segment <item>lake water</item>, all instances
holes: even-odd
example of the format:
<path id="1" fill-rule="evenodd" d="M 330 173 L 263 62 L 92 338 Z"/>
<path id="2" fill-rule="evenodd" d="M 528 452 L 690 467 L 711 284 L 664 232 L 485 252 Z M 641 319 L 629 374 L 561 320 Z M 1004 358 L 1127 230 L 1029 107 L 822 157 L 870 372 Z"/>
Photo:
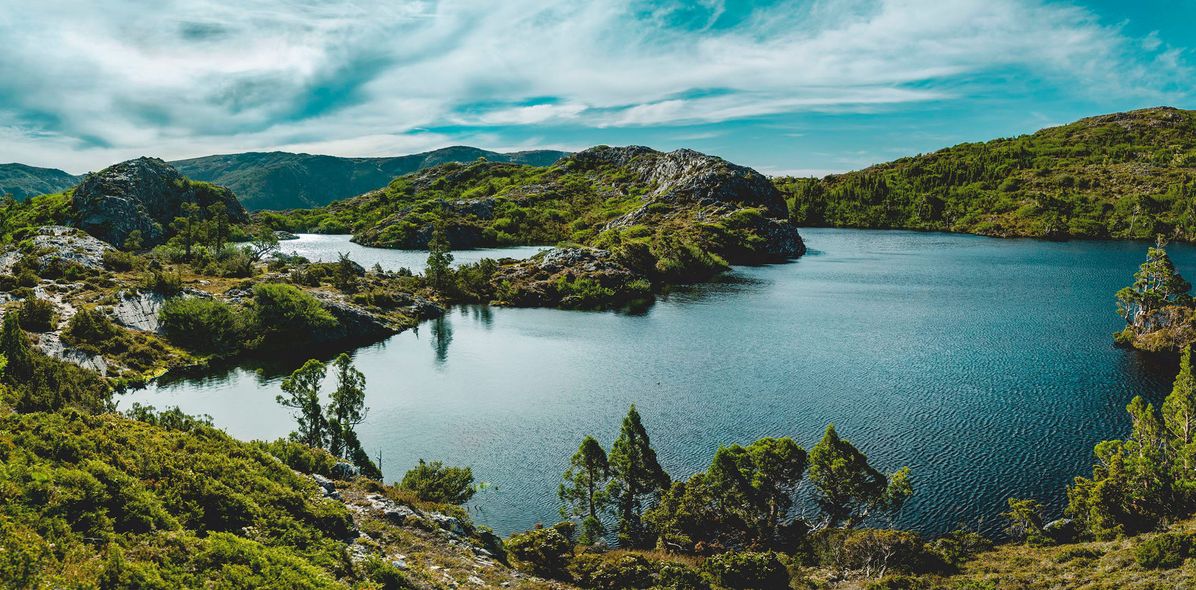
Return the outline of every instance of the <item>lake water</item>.
<path id="1" fill-rule="evenodd" d="M 454 310 L 444 319 L 355 352 L 356 364 L 367 376 L 369 416 L 359 435 L 371 456 L 381 451 L 387 481 L 397 479 L 421 457 L 473 467 L 476 477 L 493 485 L 469 504 L 477 520 L 503 534 L 558 520 L 556 490 L 560 475 L 584 434 L 593 434 L 608 448 L 630 403 L 637 403 L 664 467 L 676 478 L 705 468 L 719 445 L 787 434 L 809 449 L 830 421 L 884 472 L 910 465 L 916 493 L 895 524 L 935 535 L 963 524 L 995 532 L 1007 496 L 1039 498 L 1058 515 L 1068 481 L 1090 470 L 1093 443 L 1122 435 L 1129 426 L 1123 407 L 1138 392 L 1158 401 L 1169 388 L 1175 362 L 1112 347 L 1111 333 L 1119 328 L 1112 293 L 1127 282 L 1145 255 L 1145 244 L 1120 242 L 1047 242 L 891 231 L 810 229 L 802 231 L 811 252 L 794 263 L 735 269 L 722 282 L 674 291 L 642 314 L 469 307 Z M 123 397 L 122 408 L 135 401 L 211 415 L 216 423 L 238 438 L 277 438 L 293 429 L 287 411 L 273 401 L 288 366 L 257 372 L 241 368 L 203 379 L 162 384 Z M 363 265 L 410 266 L 423 255 L 352 247 L 344 237 L 323 236 L 290 243 L 329 253 L 349 250 Z M 1170 248 L 1182 272 L 1196 275 L 1196 249 L 1179 245 Z"/>
<path id="2" fill-rule="evenodd" d="M 335 262 L 341 253 L 347 253 L 351 259 L 366 268 L 371 268 L 376 264 L 380 264 L 385 270 L 397 270 L 404 267 L 419 273 L 424 268 L 428 255 L 427 251 L 415 250 L 398 250 L 364 247 L 349 241 L 349 236 L 341 235 L 299 234 L 299 239 L 280 241 L 280 250 L 288 254 L 294 253 L 305 257 L 314 262 Z M 453 253 L 455 264 L 473 263 L 485 258 L 501 259 L 505 257 L 521 259 L 531 256 L 546 248 L 538 246 L 516 246 L 500 248 L 486 248 L 457 251 Z"/>

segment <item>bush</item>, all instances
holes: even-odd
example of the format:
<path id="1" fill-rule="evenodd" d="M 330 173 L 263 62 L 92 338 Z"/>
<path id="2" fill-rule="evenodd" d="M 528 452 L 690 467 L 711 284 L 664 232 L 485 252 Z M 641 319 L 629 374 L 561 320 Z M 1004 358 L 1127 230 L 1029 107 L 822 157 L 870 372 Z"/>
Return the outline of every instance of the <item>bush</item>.
<path id="1" fill-rule="evenodd" d="M 957 567 L 978 553 L 989 550 L 993 547 L 993 542 L 979 533 L 963 530 L 958 530 L 949 533 L 931 542 L 928 549 L 950 567 Z"/>
<path id="2" fill-rule="evenodd" d="M 312 341 L 313 332 L 329 329 L 337 325 L 337 320 L 312 296 L 291 285 L 275 283 L 256 284 L 253 289 L 252 323 L 260 339 L 257 345 L 270 349 L 293 346 L 298 343 Z"/>
<path id="3" fill-rule="evenodd" d="M 915 534 L 905 531 L 878 529 L 862 529 L 851 533 L 844 541 L 839 567 L 849 570 L 862 571 L 866 577 L 883 576 L 894 568 L 909 571 L 921 570 L 927 561 L 927 555 L 923 544 Z"/>
<path id="4" fill-rule="evenodd" d="M 865 590 L 930 590 L 933 586 L 928 580 L 918 577 L 906 575 L 886 576 L 879 580 L 872 581 L 865 586 Z"/>
<path id="5" fill-rule="evenodd" d="M 709 590 L 711 586 L 699 571 L 680 563 L 667 562 L 661 564 L 658 571 L 657 588 L 673 590 Z"/>
<path id="6" fill-rule="evenodd" d="M 419 464 L 404 475 L 400 486 L 416 493 L 420 500 L 431 502 L 459 505 L 468 501 L 476 493 L 472 471 L 469 467 L 447 467 L 438 461 L 427 463 L 421 458 Z"/>
<path id="7" fill-rule="evenodd" d="M 337 458 L 324 449 L 315 448 L 284 438 L 272 442 L 254 441 L 251 444 L 271 454 L 293 470 L 308 474 L 318 474 L 331 478 L 334 465 L 338 462 Z"/>
<path id="8" fill-rule="evenodd" d="M 211 416 L 206 415 L 194 416 L 186 414 L 176 406 L 160 412 L 156 411 L 154 407 L 138 403 L 134 403 L 131 408 L 123 413 L 129 418 L 143 422 L 166 429 L 184 432 L 189 432 L 204 427 L 213 427 Z"/>
<path id="9" fill-rule="evenodd" d="M 1138 565 L 1146 569 L 1170 569 L 1180 566 L 1189 554 L 1190 546 L 1188 540 L 1184 535 L 1173 533 L 1159 535 L 1142 542 L 1135 550 L 1135 557 Z"/>
<path id="10" fill-rule="evenodd" d="M 517 569 L 542 577 L 568 580 L 567 567 L 572 556 L 573 544 L 569 539 L 554 528 L 541 528 L 510 536 L 505 543 L 505 548 L 509 557 L 515 560 L 514 564 Z"/>
<path id="11" fill-rule="evenodd" d="M 98 310 L 85 308 L 78 311 L 68 322 L 62 335 L 64 339 L 75 345 L 96 350 L 102 350 L 111 346 L 114 340 L 120 340 L 124 334 L 123 330 L 117 327 L 106 314 Z"/>
<path id="12" fill-rule="evenodd" d="M 212 353 L 230 353 L 241 349 L 245 321 L 241 312 L 228 304 L 214 299 L 173 297 L 164 303 L 159 313 L 159 319 L 163 332 L 171 341 L 190 349 Z"/>
<path id="13" fill-rule="evenodd" d="M 140 265 L 141 259 L 135 255 L 130 253 L 117 250 L 108 250 L 101 256 L 105 267 L 110 270 L 119 272 L 132 270 Z"/>
<path id="14" fill-rule="evenodd" d="M 703 569 L 712 576 L 718 585 L 735 590 L 783 590 L 789 588 L 789 574 L 775 552 L 727 552 L 708 558 L 703 564 Z"/>
<path id="15" fill-rule="evenodd" d="M 53 303 L 47 300 L 34 297 L 27 297 L 16 311 L 21 328 L 34 332 L 45 332 L 52 331 L 57 325 L 57 320 Z"/>
<path id="16" fill-rule="evenodd" d="M 166 296 L 173 296 L 179 294 L 182 290 L 182 277 L 177 273 L 170 273 L 157 270 L 155 270 L 142 277 L 141 288 L 142 290 Z"/>
<path id="17" fill-rule="evenodd" d="M 574 558 L 568 567 L 574 582 L 584 588 L 598 590 L 643 589 L 653 585 L 653 575 L 654 571 L 650 562 L 642 556 L 634 554 L 583 554 Z"/>

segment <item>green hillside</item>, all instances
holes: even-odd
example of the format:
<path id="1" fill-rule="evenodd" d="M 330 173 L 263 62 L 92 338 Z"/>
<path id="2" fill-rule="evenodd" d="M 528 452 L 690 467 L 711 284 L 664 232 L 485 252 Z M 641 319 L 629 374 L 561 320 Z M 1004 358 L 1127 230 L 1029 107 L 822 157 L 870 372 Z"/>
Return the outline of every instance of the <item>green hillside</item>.
<path id="1" fill-rule="evenodd" d="M 193 179 L 211 182 L 232 189 L 250 210 L 314 207 L 382 187 L 396 177 L 421 169 L 449 162 L 471 162 L 481 158 L 496 162 L 507 162 L 546 167 L 564 156 L 565 152 L 547 150 L 501 153 L 463 146 L 455 146 L 423 153 L 395 157 L 373 158 L 353 158 L 280 152 L 255 152 L 209 156 L 171 162 L 181 173 Z"/>
<path id="2" fill-rule="evenodd" d="M 17 163 L 0 164 L 0 195 L 8 194 L 19 200 L 23 200 L 33 196 L 59 192 L 73 186 L 79 182 L 81 178 L 57 169 L 35 167 Z"/>
<path id="3" fill-rule="evenodd" d="M 1184 241 L 1196 241 L 1196 112 L 1163 107 L 1093 117 L 1019 137 L 965 144 L 821 179 L 779 178 L 774 182 L 789 197 L 795 219 L 800 225 L 952 231 L 998 236 L 1113 238 L 1151 239 L 1158 234 Z"/>

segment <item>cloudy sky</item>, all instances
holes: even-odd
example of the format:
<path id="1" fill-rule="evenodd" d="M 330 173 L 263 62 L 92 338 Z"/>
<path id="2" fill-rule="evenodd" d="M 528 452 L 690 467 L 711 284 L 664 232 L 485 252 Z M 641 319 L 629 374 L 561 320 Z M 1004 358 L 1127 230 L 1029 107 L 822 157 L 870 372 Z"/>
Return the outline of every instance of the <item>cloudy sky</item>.
<path id="1" fill-rule="evenodd" d="M 358 156 L 395 155 L 460 144 L 503 150 L 642 144 L 664 149 L 692 147 L 773 173 L 820 173 L 845 170 L 966 141 L 1019 134 L 1093 114 L 1164 104 L 1193 108 L 1196 0 L 1110 0 L 1070 2 L 1039 0 L 697 0 L 686 2 L 635 0 L 454 0 L 430 1 L 248 0 L 0 0 L 0 162 L 17 161 L 80 173 L 141 154 L 173 158 L 254 150 L 283 150 Z"/>

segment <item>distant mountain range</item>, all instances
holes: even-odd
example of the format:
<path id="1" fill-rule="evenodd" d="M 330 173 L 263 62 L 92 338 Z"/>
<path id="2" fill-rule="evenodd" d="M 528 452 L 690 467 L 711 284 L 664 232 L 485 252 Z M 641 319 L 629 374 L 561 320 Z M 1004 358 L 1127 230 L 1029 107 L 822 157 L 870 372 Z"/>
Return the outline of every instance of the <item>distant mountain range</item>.
<path id="1" fill-rule="evenodd" d="M 58 169 L 34 167 L 18 163 L 0 164 L 0 195 L 9 194 L 19 200 L 38 195 L 59 192 L 78 184 L 82 178 Z"/>
<path id="2" fill-rule="evenodd" d="M 454 146 L 422 153 L 393 157 L 355 158 L 280 152 L 253 152 L 208 156 L 170 162 L 183 175 L 196 180 L 206 181 L 232 189 L 246 208 L 251 210 L 305 208 L 323 206 L 333 201 L 357 195 L 386 186 L 393 178 L 448 162 L 469 163 L 484 157 L 487 161 L 543 166 L 551 165 L 569 153 L 564 151 L 538 150 L 503 153 L 464 146 Z M 14 163 L 0 165 L 0 194 L 10 194 L 20 200 L 36 195 L 60 192 L 78 184 L 83 178 L 57 169 L 41 168 Z"/>
<path id="3" fill-rule="evenodd" d="M 440 164 L 452 162 L 467 163 L 483 158 L 489 161 L 544 166 L 551 165 L 569 153 L 560 151 L 542 150 L 502 153 L 463 146 L 455 146 L 427 152 L 397 157 L 353 158 L 280 152 L 256 152 L 208 156 L 171 162 L 184 176 L 227 187 L 233 190 L 245 207 L 251 210 L 305 208 L 316 207 L 383 187 L 396 177 Z"/>

